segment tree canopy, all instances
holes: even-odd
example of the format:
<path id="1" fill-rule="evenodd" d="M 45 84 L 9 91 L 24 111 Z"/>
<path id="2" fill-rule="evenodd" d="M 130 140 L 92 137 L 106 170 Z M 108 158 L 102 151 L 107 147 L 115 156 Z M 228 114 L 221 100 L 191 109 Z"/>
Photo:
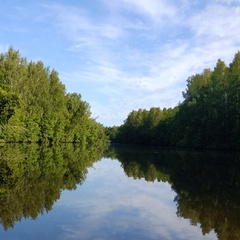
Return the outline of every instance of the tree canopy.
<path id="1" fill-rule="evenodd" d="M 232 62 L 227 66 L 222 60 L 218 60 L 213 70 L 205 69 L 202 73 L 191 76 L 187 80 L 187 86 L 183 94 L 184 101 L 174 108 L 164 109 L 153 107 L 149 110 L 144 109 L 134 110 L 130 113 L 124 123 L 119 128 L 106 129 L 106 132 L 115 142 L 137 144 L 187 147 L 191 148 L 228 149 L 240 149 L 240 56 L 240 52 L 236 53 Z"/>
<path id="2" fill-rule="evenodd" d="M 84 145 L 92 143 L 99 146 L 108 142 L 108 139 L 105 134 L 103 126 L 95 121 L 91 116 L 90 107 L 88 103 L 82 100 L 81 94 L 77 93 L 67 93 L 64 84 L 59 80 L 58 72 L 47 67 L 45 67 L 42 61 L 33 62 L 33 61 L 28 62 L 25 58 L 21 57 L 20 53 L 11 47 L 6 53 L 0 55 L 0 141 L 5 142 L 69 142 L 80 143 Z"/>

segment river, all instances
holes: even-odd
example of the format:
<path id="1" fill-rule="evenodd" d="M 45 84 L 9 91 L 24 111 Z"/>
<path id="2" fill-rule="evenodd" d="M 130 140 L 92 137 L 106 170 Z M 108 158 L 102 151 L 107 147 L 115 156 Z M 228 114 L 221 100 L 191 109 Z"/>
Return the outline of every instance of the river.
<path id="1" fill-rule="evenodd" d="M 118 146 L 112 147 L 105 153 L 99 153 L 94 149 L 82 149 L 71 144 L 50 148 L 46 148 L 35 145 L 13 146 L 9 145 L 0 147 L 0 239 L 8 240 L 47 239 L 56 240 L 85 239 L 117 239 L 148 239 L 152 240 L 167 239 L 179 240 L 184 239 L 212 239 L 231 240 L 240 239 L 240 206 L 239 202 L 240 190 L 240 165 L 237 154 L 216 152 L 193 152 L 168 149 Z"/>

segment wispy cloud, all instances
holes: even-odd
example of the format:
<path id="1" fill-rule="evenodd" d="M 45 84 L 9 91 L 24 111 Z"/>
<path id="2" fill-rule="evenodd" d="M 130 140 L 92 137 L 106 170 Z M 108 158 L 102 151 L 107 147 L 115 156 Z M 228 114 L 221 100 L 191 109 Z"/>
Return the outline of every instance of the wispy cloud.
<path id="1" fill-rule="evenodd" d="M 63 231 L 60 239 L 77 239 L 81 238 L 88 239 L 95 239 L 102 238 L 111 239 L 117 236 L 121 236 L 127 239 L 131 239 L 139 237 L 142 239 L 175 239 L 176 237 L 180 239 L 203 239 L 200 227 L 191 225 L 187 219 L 179 218 L 176 215 L 176 206 L 173 200 L 177 194 L 171 190 L 171 186 L 168 183 L 158 182 L 149 183 L 142 179 L 136 180 L 126 177 L 123 171 L 120 167 L 120 163 L 114 160 L 105 159 L 94 165 L 94 169 L 89 169 L 86 191 L 82 190 L 85 186 L 81 186 L 72 196 L 70 201 L 64 201 L 64 195 L 57 205 L 66 209 L 67 212 L 74 212 L 74 224 L 68 222 L 62 225 Z M 204 239 L 216 239 L 215 233 L 205 234 Z M 112 175 L 108 174 L 110 171 Z"/>
<path id="2" fill-rule="evenodd" d="M 45 42 L 41 47 L 41 59 L 44 60 L 44 53 L 47 63 L 51 66 L 51 61 L 57 56 L 54 63 L 61 68 L 56 68 L 68 90 L 80 92 L 85 100 L 90 103 L 94 116 L 99 115 L 99 121 L 105 124 L 121 124 L 128 112 L 139 107 L 148 108 L 155 106 L 166 107 L 174 107 L 182 100 L 181 93 L 185 88 L 187 78 L 198 72 L 202 72 L 204 68 L 212 68 L 220 57 L 228 64 L 239 49 L 240 43 L 240 2 L 236 0 L 214 0 L 208 1 L 172 0 L 168 1 L 150 0 L 98 0 L 90 6 L 84 3 L 78 4 L 42 3 L 37 5 L 33 3 L 11 8 L 16 10 L 8 12 L 9 24 L 5 24 L 5 33 L 8 27 L 8 34 L 14 33 L 32 40 L 23 51 L 27 51 L 30 44 L 39 44 L 40 39 Z M 14 25 L 14 14 L 21 20 Z M 19 29 L 26 32 L 20 34 Z M 27 20 L 30 24 L 24 24 Z M 116 114 L 119 120 L 116 122 Z"/>
<path id="3" fill-rule="evenodd" d="M 175 14 L 177 9 L 176 8 L 172 3 L 171 5 L 171 1 L 167 1 L 163 0 L 162 1 L 154 0 L 114 0 L 110 2 L 111 1 L 104 0 L 105 4 L 112 9 L 117 10 L 121 9 L 126 10 L 137 13 L 141 15 L 143 14 L 155 21 L 159 21 L 161 19 L 168 17 L 173 17 Z"/>
<path id="4" fill-rule="evenodd" d="M 44 6 L 53 12 L 53 17 L 56 17 L 55 21 L 53 22 L 60 31 L 71 40 L 76 43 L 75 47 L 80 43 L 85 43 L 83 44 L 91 47 L 98 46 L 102 41 L 118 39 L 123 35 L 121 29 L 102 19 L 100 21 L 97 19 L 92 19 L 88 12 L 84 9 L 73 7 L 68 7 L 57 4 L 48 6 Z"/>
<path id="5" fill-rule="evenodd" d="M 195 34 L 199 38 L 204 38 L 206 42 L 213 41 L 218 42 L 225 39 L 229 39 L 233 42 L 239 42 L 240 37 L 239 37 L 240 7 L 240 6 L 228 6 L 216 4 L 211 4 L 213 5 L 208 5 L 204 11 L 196 15 L 191 18 L 190 27 Z"/>
<path id="6" fill-rule="evenodd" d="M 239 6 L 227 4 L 223 1 L 203 5 L 196 10 L 192 9 L 195 3 L 187 1 L 181 1 L 182 6 L 173 1 L 163 1 L 151 0 L 147 1 L 133 0 L 122 0 L 120 1 L 102 1 L 111 12 L 103 17 L 92 19 L 88 12 L 81 9 L 69 8 L 58 5 L 52 6 L 58 18 L 58 26 L 67 37 L 72 40 L 71 50 L 80 54 L 84 53 L 90 62 L 79 68 L 75 67 L 75 73 L 71 76 L 78 81 L 83 81 L 97 85 L 101 94 L 108 96 L 109 104 L 102 107 L 95 103 L 95 111 L 100 112 L 109 107 L 110 115 L 114 115 L 114 108 L 110 104 L 115 103 L 117 110 L 120 106 L 114 99 L 125 102 L 123 113 L 137 107 L 145 100 L 143 107 L 159 106 L 164 103 L 164 107 L 176 105 L 181 99 L 181 91 L 176 95 L 176 90 L 185 89 L 185 81 L 189 76 L 214 65 L 218 58 L 229 61 L 239 44 L 240 22 Z M 100 122 L 108 114 L 102 112 Z M 127 18 L 130 13 L 136 17 Z"/>

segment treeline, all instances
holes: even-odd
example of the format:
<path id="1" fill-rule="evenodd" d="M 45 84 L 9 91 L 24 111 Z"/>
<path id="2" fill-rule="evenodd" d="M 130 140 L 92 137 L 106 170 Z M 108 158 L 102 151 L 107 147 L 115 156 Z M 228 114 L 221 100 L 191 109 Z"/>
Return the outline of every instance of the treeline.
<path id="1" fill-rule="evenodd" d="M 232 62 L 228 67 L 223 61 L 218 60 L 214 70 L 206 69 L 200 74 L 193 75 L 187 79 L 187 88 L 183 93 L 184 101 L 174 108 L 165 109 L 153 108 L 149 110 L 141 109 L 132 111 L 124 122 L 120 127 L 107 127 L 105 130 L 110 137 L 112 142 L 126 143 L 131 144 L 157 145 L 162 146 L 176 146 L 192 148 L 227 149 L 239 149 L 240 143 L 240 52 L 235 54 Z"/>
<path id="2" fill-rule="evenodd" d="M 42 61 L 33 62 L 33 61 L 28 62 L 25 58 L 21 57 L 19 51 L 15 51 L 13 48 L 9 48 L 8 52 L 0 55 L 0 142 L 46 142 L 50 143 L 63 142 L 68 142 L 81 143 L 82 145 L 93 144 L 99 146 L 109 141 L 104 132 L 104 127 L 91 118 L 90 105 L 81 99 L 81 95 L 76 93 L 67 93 L 65 87 L 60 80 L 58 74 L 55 70 L 50 70 L 49 67 L 45 67 Z"/>
<path id="3" fill-rule="evenodd" d="M 92 167 L 93 163 L 101 159 L 103 151 L 93 146 L 87 148 L 77 147 L 73 144 L 56 144 L 51 147 L 37 144 L 5 144 L 0 147 L 0 223 L 6 231 L 9 227 L 14 227 L 15 222 L 19 222 L 23 219 L 36 219 L 40 214 L 44 214 L 52 210 L 53 204 L 60 198 L 62 190 L 72 190 L 77 188 L 77 185 L 83 184 L 87 177 L 89 167 Z"/>

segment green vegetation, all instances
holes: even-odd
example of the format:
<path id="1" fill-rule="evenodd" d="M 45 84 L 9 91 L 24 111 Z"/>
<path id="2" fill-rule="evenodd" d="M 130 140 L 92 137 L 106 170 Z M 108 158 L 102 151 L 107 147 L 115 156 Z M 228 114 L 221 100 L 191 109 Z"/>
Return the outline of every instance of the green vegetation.
<path id="1" fill-rule="evenodd" d="M 148 148 L 127 147 L 126 145 L 121 145 L 117 147 L 113 145 L 107 152 L 106 157 L 119 160 L 127 176 L 136 179 L 144 179 L 151 182 L 157 181 L 168 182 L 176 194 L 175 200 L 177 207 L 177 214 L 178 216 L 189 220 L 192 225 L 200 225 L 201 230 L 203 235 L 210 233 L 212 231 L 216 232 L 218 239 L 222 240 L 239 239 L 240 231 L 240 220 L 239 216 L 240 212 L 240 206 L 239 202 L 240 194 L 240 177 L 239 173 L 240 169 L 239 153 L 230 154 L 229 152 L 214 152 L 206 151 L 202 152 L 186 151 L 177 151 L 170 149 Z"/>
<path id="2" fill-rule="evenodd" d="M 107 128 L 105 131 L 110 137 L 113 142 L 132 144 L 139 144 L 165 146 L 176 146 L 192 148 L 215 149 L 240 149 L 240 55 L 240 51 L 235 56 L 231 64 L 228 67 L 223 61 L 218 60 L 214 70 L 206 69 L 200 74 L 189 77 L 187 81 L 187 89 L 183 93 L 184 101 L 174 108 L 165 109 L 155 108 L 148 110 L 141 109 L 132 111 L 128 116 L 123 125 L 119 127 Z"/>
<path id="3" fill-rule="evenodd" d="M 36 219 L 39 214 L 43 214 L 49 212 L 52 208 L 53 204 L 59 199 L 62 191 L 76 189 L 77 184 L 81 184 L 85 181 L 88 169 L 95 162 L 101 158 L 102 152 L 97 147 L 80 148 L 79 145 L 67 144 L 55 145 L 50 148 L 43 145 L 35 144 L 6 144 L 0 147 L 0 223 L 6 231 L 9 227 L 14 227 L 14 223 L 24 218 Z"/>
<path id="4" fill-rule="evenodd" d="M 99 147 L 108 144 L 108 139 L 105 134 L 103 126 L 92 119 L 89 104 L 82 100 L 80 94 L 74 93 L 66 93 L 65 87 L 61 82 L 56 71 L 48 68 L 44 66 L 43 62 L 39 61 L 35 63 L 34 61 L 27 62 L 26 58 L 22 58 L 19 53 L 11 47 L 6 54 L 0 54 L 0 142 L 33 142 L 46 143 L 69 142 L 80 143 L 84 146 L 93 144 Z"/>

